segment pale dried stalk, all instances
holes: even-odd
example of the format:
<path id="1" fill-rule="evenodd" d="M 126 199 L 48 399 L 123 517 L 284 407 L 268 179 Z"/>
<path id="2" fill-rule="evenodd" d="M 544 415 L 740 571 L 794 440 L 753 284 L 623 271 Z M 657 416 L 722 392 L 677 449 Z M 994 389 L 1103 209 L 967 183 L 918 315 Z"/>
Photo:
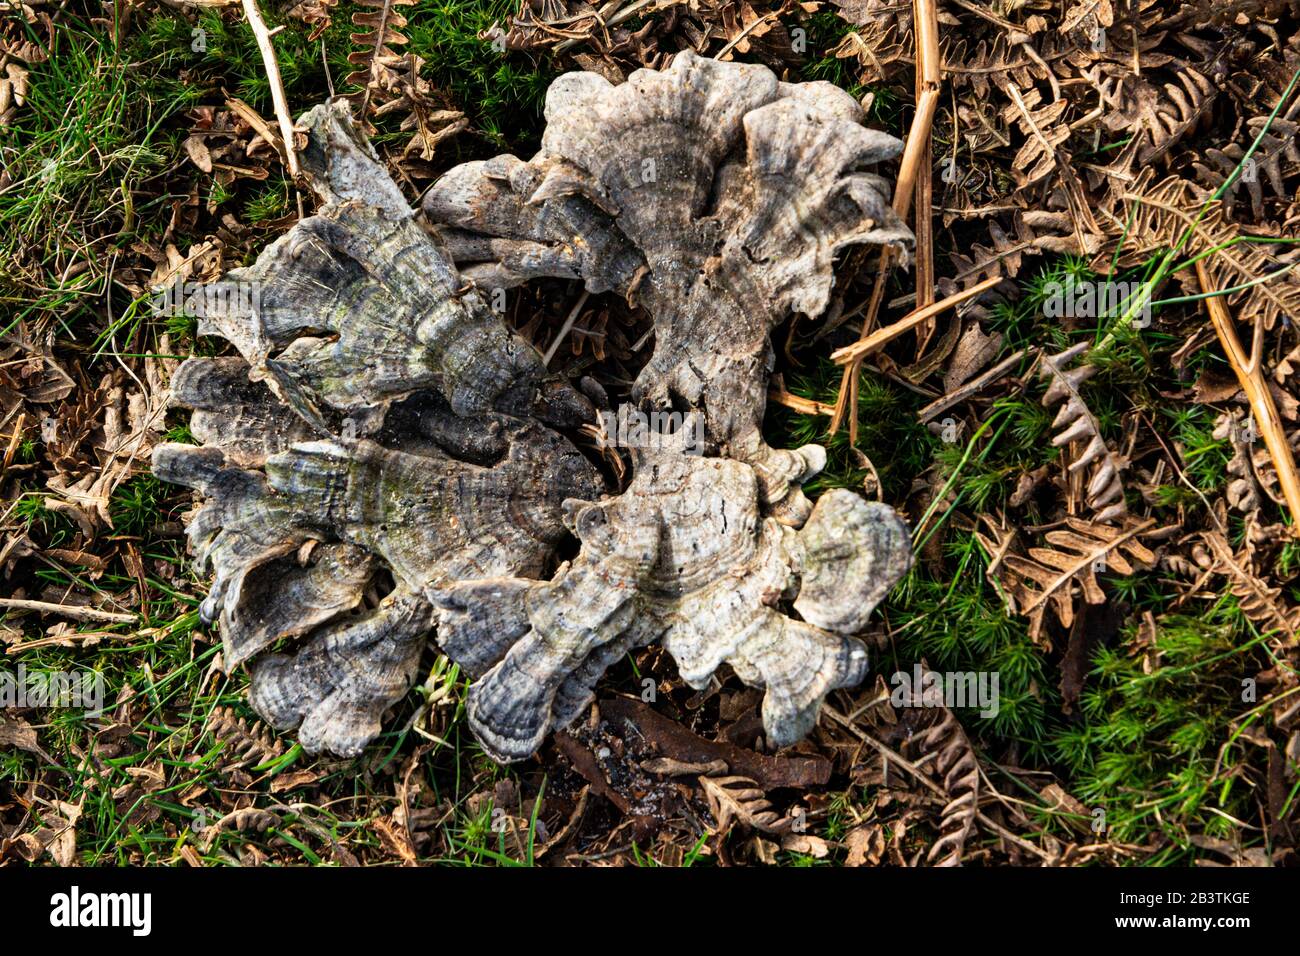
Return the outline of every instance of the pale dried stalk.
<path id="1" fill-rule="evenodd" d="M 939 48 L 937 10 L 936 0 L 914 0 L 914 26 L 917 64 L 917 109 L 905 144 L 893 205 L 900 218 L 906 217 L 917 189 L 920 166 L 928 161 L 930 153 L 930 134 L 940 95 L 942 64 Z M 856 443 L 858 434 L 857 414 L 858 383 L 862 358 L 852 360 L 843 372 L 835 409 L 828 431 L 833 435 L 848 417 L 851 442 Z M 863 319 L 861 338 L 867 340 L 876 321 L 883 298 L 884 280 L 892 263 L 892 254 L 888 246 L 881 254 L 871 299 Z M 933 281 L 933 263 L 918 270 L 918 304 L 924 305 L 923 280 Z M 916 221 L 930 215 L 929 188 L 924 188 L 924 209 L 918 206 Z M 918 243 L 918 256 L 933 255 L 929 244 Z M 913 325 L 924 322 L 924 317 Z"/>
<path id="2" fill-rule="evenodd" d="M 831 358 L 837 364 L 853 364 L 855 368 L 865 357 L 888 343 L 946 310 L 976 296 L 1002 281 L 1002 276 L 993 276 L 973 286 L 910 313 L 893 324 L 866 335 L 858 341 L 833 352 Z"/>
<path id="3" fill-rule="evenodd" d="M 560 345 L 571 331 L 588 299 L 589 293 L 584 290 L 566 318 L 555 339 L 545 353 L 542 360 L 543 366 L 548 366 L 558 350 Z"/>
<path id="4" fill-rule="evenodd" d="M 1291 535 L 1300 536 L 1300 482 L 1293 453 L 1287 440 L 1280 417 L 1266 382 L 1263 369 L 1263 322 L 1259 316 L 1254 322 L 1251 351 L 1247 356 L 1236 332 L 1234 322 L 1222 297 L 1214 296 L 1205 300 L 1212 323 L 1229 361 L 1249 402 L 1258 430 L 1264 441 L 1277 473 L 1280 486 L 1292 517 Z M 1195 264 L 1199 282 L 1204 293 L 1216 292 L 1203 260 L 1197 260 Z"/>
<path id="5" fill-rule="evenodd" d="M 932 206 L 933 153 L 931 128 L 937 107 L 941 77 L 937 35 L 937 29 L 918 40 L 926 49 L 926 56 L 918 57 L 915 66 L 915 85 L 919 96 L 926 95 L 927 102 L 932 100 L 936 106 L 927 108 L 932 113 L 921 143 L 922 156 L 917 166 L 913 205 L 917 213 L 914 219 L 916 283 L 915 307 L 920 309 L 935 302 L 934 248 L 931 210 Z M 918 329 L 916 339 L 916 357 L 918 362 L 935 329 L 934 321 L 928 321 Z"/>
<path id="6" fill-rule="evenodd" d="M 915 251 L 914 255 L 916 280 L 915 305 L 919 308 L 932 304 L 935 300 L 934 242 L 931 216 L 918 214 L 914 221 Z M 933 161 L 932 138 L 928 136 L 916 184 L 914 206 L 918 211 L 932 209 L 932 167 Z M 920 360 L 935 331 L 935 323 L 932 319 L 918 329 L 916 337 L 916 362 Z"/>
<path id="7" fill-rule="evenodd" d="M 779 385 L 774 381 L 768 392 L 768 401 L 790 408 L 800 414 L 813 415 L 824 415 L 828 416 L 834 414 L 834 406 L 793 394 L 786 390 L 783 385 Z"/>
<path id="8" fill-rule="evenodd" d="M 285 92 L 269 31 L 254 0 L 242 0 L 246 18 L 254 35 L 263 60 L 272 96 L 273 105 L 283 141 L 286 165 L 292 177 L 296 178 L 299 173 L 299 166 L 294 144 L 294 125 L 289 111 Z"/>
<path id="9" fill-rule="evenodd" d="M 893 205 L 900 218 L 905 218 L 911 209 L 918 177 L 918 170 L 928 151 L 929 134 L 940 98 L 940 91 L 936 89 L 926 89 L 918 92 L 917 111 L 909 131 L 900 164 L 900 171 Z"/>
<path id="10" fill-rule="evenodd" d="M 34 600 L 10 598 L 0 598 L 0 609 L 20 611 L 29 611 L 56 614 L 73 620 L 84 621 L 96 621 L 112 623 L 135 623 L 138 619 L 138 615 L 134 614 L 104 611 L 96 608 L 73 605 L 66 605 Z"/>

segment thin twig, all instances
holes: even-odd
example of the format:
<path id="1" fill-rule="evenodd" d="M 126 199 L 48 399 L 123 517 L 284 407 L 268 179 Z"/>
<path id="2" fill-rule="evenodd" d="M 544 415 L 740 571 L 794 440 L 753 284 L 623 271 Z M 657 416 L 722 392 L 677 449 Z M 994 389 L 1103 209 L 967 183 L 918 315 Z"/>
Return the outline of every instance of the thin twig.
<path id="1" fill-rule="evenodd" d="M 138 615 L 105 611 L 90 607 L 58 604 L 41 601 L 11 598 L 0 598 L 0 609 L 58 614 L 73 620 L 84 621 L 97 621 L 115 623 L 135 623 L 138 619 Z"/>
<path id="2" fill-rule="evenodd" d="M 564 322 L 555 339 L 547 350 L 543 358 L 543 366 L 549 366 L 560 345 L 572 329 L 589 296 L 588 292 L 584 290 Z"/>
<path id="3" fill-rule="evenodd" d="M 793 394 L 774 381 L 770 387 L 768 393 L 768 400 L 806 415 L 819 415 L 828 416 L 834 414 L 834 406 L 829 404 Z"/>
<path id="4" fill-rule="evenodd" d="M 285 92 L 269 31 L 254 0 L 242 0 L 246 18 L 254 35 L 262 57 L 283 142 L 286 165 L 291 176 L 296 179 L 299 174 L 299 166 L 294 144 L 294 125 L 289 111 Z"/>
<path id="5" fill-rule="evenodd" d="M 927 422 L 937 415 L 958 404 L 1004 376 L 1026 355 L 1025 350 L 1021 349 L 1014 352 L 1001 362 L 980 375 L 920 409 L 917 413 L 918 420 L 923 423 Z"/>
<path id="6" fill-rule="evenodd" d="M 831 360 L 838 364 L 847 364 L 851 362 L 856 366 L 868 355 L 931 318 L 978 295 L 1002 281 L 1003 276 L 992 276 L 975 285 L 922 308 L 915 310 L 891 325 L 866 335 L 857 342 L 839 349 L 832 353 Z"/>

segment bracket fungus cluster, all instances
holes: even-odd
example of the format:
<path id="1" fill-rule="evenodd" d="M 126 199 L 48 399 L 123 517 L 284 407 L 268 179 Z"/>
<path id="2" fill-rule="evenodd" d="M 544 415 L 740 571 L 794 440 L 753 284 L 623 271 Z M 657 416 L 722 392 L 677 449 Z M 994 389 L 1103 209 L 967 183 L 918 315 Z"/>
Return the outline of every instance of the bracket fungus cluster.
<path id="1" fill-rule="evenodd" d="M 854 635 L 911 562 L 907 530 L 893 510 L 845 490 L 827 491 L 813 506 L 800 488 L 826 461 L 822 448 L 772 449 L 762 436 L 773 328 L 795 310 L 814 317 L 827 308 L 835 254 L 848 244 L 890 244 L 905 253 L 912 236 L 889 207 L 889 184 L 871 169 L 900 150 L 897 139 L 861 126 L 861 110 L 849 95 L 825 83 L 783 84 L 766 67 L 718 62 L 681 52 L 665 71 L 640 70 L 616 87 L 594 73 L 565 74 L 549 90 L 542 150 L 529 162 L 508 155 L 452 168 L 412 210 L 336 100 L 306 113 L 303 168 L 324 203 L 245 268 L 232 271 L 205 295 L 199 331 L 229 340 L 238 356 L 187 359 L 172 380 L 174 402 L 194 410 L 190 428 L 202 446 L 167 444 L 155 450 L 155 473 L 201 493 L 187 528 L 194 552 L 215 577 L 201 615 L 220 626 L 226 667 L 250 664 L 252 706 L 277 729 L 295 728 L 305 749 L 355 755 L 379 732 L 382 714 L 408 691 L 429 640 L 471 674 L 469 725 L 488 753 L 502 762 L 526 757 L 585 708 L 603 671 L 632 648 L 658 642 L 675 658 L 684 681 L 701 688 L 724 662 L 746 683 L 766 688 L 762 714 L 769 741 L 785 746 L 807 733 L 827 692 L 863 679 L 867 652 Z M 705 440 L 702 450 L 672 438 L 631 451 L 632 477 L 619 495 L 570 437 L 600 411 L 588 394 L 548 371 L 536 350 L 511 332 L 487 296 L 538 277 L 566 278 L 637 301 L 654 319 L 654 347 L 631 391 L 638 409 L 685 411 Z"/>

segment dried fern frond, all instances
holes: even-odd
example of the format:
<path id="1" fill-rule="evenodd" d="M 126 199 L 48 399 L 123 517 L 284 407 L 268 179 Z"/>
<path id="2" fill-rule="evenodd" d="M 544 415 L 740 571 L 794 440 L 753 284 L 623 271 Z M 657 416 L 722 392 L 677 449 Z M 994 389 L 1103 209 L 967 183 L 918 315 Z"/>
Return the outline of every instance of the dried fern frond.
<path id="1" fill-rule="evenodd" d="M 894 76 L 906 65 L 911 53 L 910 31 L 905 35 L 901 35 L 897 24 L 883 20 L 869 20 L 843 37 L 837 46 L 830 51 L 830 55 L 837 59 L 856 59 L 861 68 L 864 82 L 883 83 Z"/>
<path id="2" fill-rule="evenodd" d="M 361 88 L 358 114 L 367 131 L 374 131 L 369 119 L 390 115 L 401 116 L 400 130 L 414 134 L 403 150 L 403 157 L 416 156 L 426 162 L 433 159 L 438 143 L 467 129 L 468 121 L 461 111 L 443 108 L 430 85 L 420 74 L 425 62 L 415 54 L 401 52 L 409 41 L 403 32 L 408 22 L 397 7 L 413 6 L 416 0 L 358 0 L 365 9 L 352 15 L 352 24 L 360 30 L 351 34 L 351 41 L 359 47 L 348 55 L 348 60 L 356 69 L 346 77 L 347 82 Z"/>
<path id="3" fill-rule="evenodd" d="M 1241 227 L 1227 217 L 1220 201 L 1211 202 L 1199 222 L 1195 222 L 1205 197 L 1194 185 L 1178 177 L 1168 177 L 1153 185 L 1154 171 L 1148 166 L 1123 195 L 1121 207 L 1107 214 L 1106 232 L 1117 241 L 1132 213 L 1132 220 L 1118 264 L 1122 269 L 1141 263 L 1152 255 L 1174 247 L 1187 229 L 1197 223 L 1180 254 L 1185 259 L 1214 248 L 1205 261 L 1210 280 L 1216 289 L 1236 288 L 1278 271 L 1294 254 L 1294 247 L 1258 242 L 1231 242 L 1241 235 Z M 1224 297 L 1233 313 L 1244 316 L 1260 315 L 1266 330 L 1272 330 L 1282 317 L 1300 315 L 1300 274 L 1294 270 Z M 1189 292 L 1201 292 L 1194 271 L 1185 270 L 1176 274 Z M 1093 264 L 1098 270 L 1109 270 L 1112 245 L 1107 247 Z"/>
<path id="4" fill-rule="evenodd" d="M 1287 502 L 1278 472 L 1269 450 L 1262 441 L 1250 447 L 1250 462 L 1256 482 L 1273 503 L 1284 506 Z M 1286 442 L 1294 454 L 1300 453 L 1300 428 L 1285 432 Z"/>
<path id="5" fill-rule="evenodd" d="M 1224 535 L 1216 531 L 1208 531 L 1201 536 L 1213 556 L 1213 571 L 1230 579 L 1229 588 L 1247 617 L 1265 630 L 1278 632 L 1292 644 L 1300 640 L 1300 608 L 1286 606 L 1281 587 L 1270 587 L 1252 571 L 1249 559 L 1234 553 Z"/>
<path id="6" fill-rule="evenodd" d="M 250 764 L 259 765 L 284 755 L 284 746 L 265 725 L 258 721 L 251 726 L 246 719 L 238 717 L 230 707 L 219 707 L 213 712 L 209 727 L 212 737 L 226 746 L 226 751 L 235 759 L 225 765 L 229 767 L 238 767 Z"/>
<path id="7" fill-rule="evenodd" d="M 928 851 L 927 860 L 935 866 L 952 867 L 961 865 L 966 841 L 973 830 L 978 810 L 980 778 L 978 763 L 973 746 L 957 718 L 943 702 L 927 700 L 926 690 L 912 686 L 909 706 L 929 721 L 929 726 L 914 735 L 909 744 L 925 759 L 924 766 L 943 788 L 949 799 L 942 811 L 940 827 L 941 835 Z"/>
<path id="8" fill-rule="evenodd" d="M 1250 117 L 1243 140 L 1247 144 L 1253 143 L 1256 137 L 1263 134 L 1248 165 L 1244 166 L 1241 175 L 1232 180 L 1222 198 L 1225 215 L 1231 215 L 1239 192 L 1244 188 L 1250 198 L 1252 215 L 1257 222 L 1265 220 L 1264 185 L 1268 185 L 1273 195 L 1285 203 L 1294 191 L 1287 188 L 1288 183 L 1300 170 L 1300 145 L 1297 141 L 1297 134 L 1300 130 L 1300 99 L 1297 99 L 1265 129 L 1268 122 L 1267 114 Z M 1198 181 L 1215 190 L 1222 186 L 1233 173 L 1245 154 L 1243 142 L 1231 142 L 1221 148 L 1208 147 L 1204 151 L 1203 161 L 1194 158 L 1193 165 Z"/>
<path id="9" fill-rule="evenodd" d="M 332 17 L 339 0 L 294 0 L 288 8 L 283 11 L 285 15 L 301 21 L 312 28 L 308 40 L 314 43 L 332 24 Z"/>
<path id="10" fill-rule="evenodd" d="M 1075 602 L 1081 597 L 1087 604 L 1104 604 L 1107 596 L 1096 579 L 1097 573 L 1112 570 L 1125 575 L 1154 565 L 1156 557 L 1138 538 L 1154 524 L 1154 519 L 1127 519 L 1122 529 L 1070 517 L 1065 520 L 1069 530 L 1062 529 L 1046 532 L 1045 539 L 1050 547 L 1030 547 L 1025 557 L 1009 550 L 1016 531 L 1000 528 L 987 514 L 982 517 L 997 538 L 996 542 L 979 531 L 976 537 L 992 559 L 986 574 L 1001 590 L 1010 610 L 1028 618 L 1030 638 L 1038 643 L 1041 634 L 1046 610 L 1050 607 L 1064 628 L 1072 627 L 1075 615 Z"/>
<path id="11" fill-rule="evenodd" d="M 1044 180 L 1057 168 L 1060 149 L 1070 137 L 1069 125 L 1062 120 L 1070 102 L 1062 98 L 1042 106 L 1042 93 L 1036 88 L 1029 88 L 1023 96 L 1024 110 L 1015 102 L 1010 103 L 1002 109 L 1001 117 L 1008 127 L 1016 126 L 1023 141 L 1011 164 L 1011 172 L 1020 191 Z"/>
<path id="12" fill-rule="evenodd" d="M 281 823 L 281 818 L 274 812 L 254 807 L 243 807 L 226 814 L 209 826 L 205 827 L 198 838 L 201 849 L 208 850 L 222 833 L 228 831 L 262 833 Z"/>
<path id="13" fill-rule="evenodd" d="M 1080 72 L 1097 91 L 1104 108 L 1104 125 L 1109 131 L 1130 134 L 1132 138 L 1112 167 L 1115 171 L 1128 169 L 1135 162 L 1140 168 L 1162 157 L 1186 135 L 1198 128 L 1208 116 L 1217 98 L 1218 89 L 1210 79 L 1189 67 L 1177 68 L 1173 71 L 1177 82 L 1155 83 L 1115 63 L 1102 63 Z"/>
<path id="14" fill-rule="evenodd" d="M 784 817 L 775 810 L 761 787 L 752 779 L 741 776 L 711 777 L 702 775 L 698 778 L 706 796 L 719 833 L 725 834 L 736 820 L 765 833 L 784 833 L 789 831 L 793 822 L 793 817 Z"/>
<path id="15" fill-rule="evenodd" d="M 1253 429 L 1253 420 L 1248 412 L 1243 414 L 1229 411 L 1222 414 L 1217 420 L 1211 436 L 1217 440 L 1226 440 L 1230 442 L 1233 454 L 1226 467 L 1229 479 L 1225 494 L 1227 504 L 1235 510 L 1247 513 L 1258 511 L 1259 505 L 1258 485 L 1252 466 L 1252 443 L 1246 429 Z"/>
<path id="16" fill-rule="evenodd" d="M 1052 427 L 1055 433 L 1052 443 L 1056 448 L 1079 442 L 1083 448 L 1069 467 L 1070 474 L 1086 472 L 1085 504 L 1093 511 L 1098 522 L 1109 523 L 1121 520 L 1128 513 L 1120 474 L 1125 464 L 1107 445 L 1100 433 L 1100 424 L 1079 393 L 1079 386 L 1096 372 L 1095 366 L 1084 365 L 1068 368 L 1069 364 L 1088 350 L 1088 343 L 1082 342 L 1054 356 L 1043 355 L 1040 374 L 1051 383 L 1041 401 L 1045 407 L 1061 406 Z"/>
<path id="17" fill-rule="evenodd" d="M 402 69 L 407 57 L 397 48 L 406 46 L 409 41 L 403 32 L 408 22 L 397 7 L 413 7 L 416 0 L 358 0 L 358 6 L 365 8 L 352 15 L 352 24 L 360 29 L 349 37 L 359 48 L 348 55 L 348 62 L 357 68 L 345 78 L 347 82 L 364 90 L 362 102 L 368 106 L 372 101 L 380 103 L 400 96 L 403 84 Z M 361 111 L 363 120 L 368 109 Z"/>
<path id="18" fill-rule="evenodd" d="M 993 87 L 1005 93 L 1012 82 L 1023 89 L 1032 88 L 1040 82 L 1050 83 L 1052 75 L 1041 56 L 1030 43 L 1012 44 L 1001 32 L 992 41 L 980 40 L 970 48 L 967 39 L 960 37 L 945 42 L 943 59 L 945 75 L 956 90 L 971 87 L 976 101 L 989 100 Z"/>

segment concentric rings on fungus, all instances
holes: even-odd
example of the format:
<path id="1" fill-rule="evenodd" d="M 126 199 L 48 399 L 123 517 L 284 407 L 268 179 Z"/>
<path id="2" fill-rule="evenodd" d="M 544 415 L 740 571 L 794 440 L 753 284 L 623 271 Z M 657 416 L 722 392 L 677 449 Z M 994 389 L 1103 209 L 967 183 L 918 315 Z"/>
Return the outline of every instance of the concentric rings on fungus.
<path id="1" fill-rule="evenodd" d="M 849 244 L 888 244 L 905 254 L 912 241 L 873 165 L 899 153 L 898 140 L 862 126 L 859 106 L 828 83 L 783 84 L 765 67 L 707 60 L 682 52 L 665 71 L 640 70 L 618 87 L 592 73 L 565 74 L 548 91 L 543 149 L 528 163 L 509 155 L 452 168 L 412 211 L 337 101 L 306 113 L 304 167 L 325 204 L 265 250 L 256 263 L 209 286 L 199 331 L 228 339 L 239 356 L 186 360 L 172 382 L 174 401 L 193 409 L 192 430 L 203 446 L 163 445 L 155 451 L 154 472 L 201 494 L 187 529 L 196 556 L 215 576 L 202 616 L 221 627 L 226 667 L 251 664 L 251 705 L 277 729 L 297 728 L 304 749 L 355 755 L 379 732 L 384 712 L 407 692 L 430 640 L 472 674 L 468 722 L 487 752 L 500 761 L 524 759 L 585 709 L 604 670 L 632 648 L 660 641 L 691 686 L 703 687 L 724 661 L 747 683 L 766 688 L 762 717 L 771 742 L 789 745 L 811 729 L 825 693 L 863 679 L 867 650 L 853 635 L 911 562 L 907 530 L 893 509 L 835 489 L 811 504 L 799 487 L 825 464 L 822 448 L 772 449 L 762 437 L 773 328 L 795 310 L 816 317 L 828 306 L 835 254 Z M 632 392 L 642 410 L 686 410 L 704 449 L 676 441 L 633 451 L 630 484 L 616 496 L 569 436 L 597 413 L 587 397 L 547 369 L 535 349 L 509 330 L 483 294 L 540 277 L 568 278 L 634 299 L 654 317 L 654 346 Z M 571 534 L 580 546 L 572 560 L 555 567 Z"/>

